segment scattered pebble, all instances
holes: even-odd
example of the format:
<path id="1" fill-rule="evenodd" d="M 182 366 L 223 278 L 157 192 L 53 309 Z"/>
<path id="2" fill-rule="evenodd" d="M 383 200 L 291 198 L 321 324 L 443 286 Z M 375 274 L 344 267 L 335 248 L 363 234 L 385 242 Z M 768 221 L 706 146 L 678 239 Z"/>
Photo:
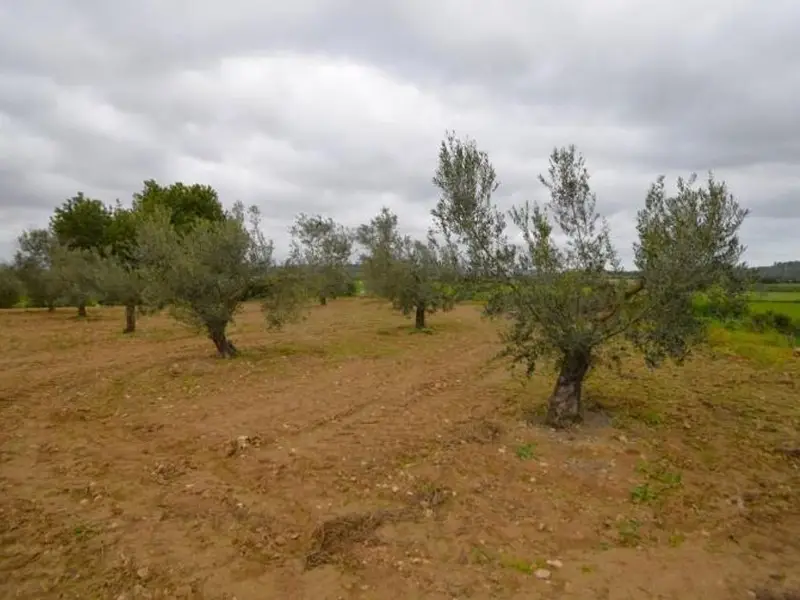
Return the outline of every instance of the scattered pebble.
<path id="1" fill-rule="evenodd" d="M 557 559 L 551 559 L 553 560 L 548 560 L 546 561 L 549 566 L 559 569 L 563 567 L 563 562 Z"/>
<path id="2" fill-rule="evenodd" d="M 192 587 L 189 585 L 182 585 L 176 589 L 175 594 L 179 599 L 187 599 L 191 597 L 193 593 Z"/>
<path id="3" fill-rule="evenodd" d="M 546 580 L 550 579 L 551 575 L 551 571 L 547 569 L 538 569 L 534 572 L 534 576 L 538 579 L 542 580 Z"/>

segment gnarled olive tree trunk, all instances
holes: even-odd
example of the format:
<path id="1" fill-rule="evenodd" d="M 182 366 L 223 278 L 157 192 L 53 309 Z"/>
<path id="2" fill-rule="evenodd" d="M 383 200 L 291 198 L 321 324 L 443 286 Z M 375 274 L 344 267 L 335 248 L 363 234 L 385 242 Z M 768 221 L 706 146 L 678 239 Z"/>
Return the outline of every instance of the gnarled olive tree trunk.
<path id="1" fill-rule="evenodd" d="M 319 297 L 319 299 L 320 305 L 324 306 L 327 305 L 327 296 L 323 294 L 322 293 Z"/>
<path id="2" fill-rule="evenodd" d="M 580 350 L 568 353 L 561 360 L 558 378 L 552 394 L 549 399 L 546 423 L 554 428 L 564 428 L 570 425 L 581 421 L 583 417 L 581 398 L 583 381 L 590 367 L 591 357 L 589 352 Z"/>
<path id="3" fill-rule="evenodd" d="M 77 307 L 78 311 L 78 317 L 83 318 L 87 316 L 86 304 L 84 302 L 80 302 Z"/>
<path id="4" fill-rule="evenodd" d="M 136 328 L 136 304 L 126 304 L 125 309 L 125 313 L 126 325 L 123 333 L 126 334 L 135 332 Z"/>
<path id="5" fill-rule="evenodd" d="M 238 352 L 235 346 L 227 337 L 225 332 L 226 324 L 219 325 L 216 324 L 212 325 L 208 325 L 208 333 L 215 346 L 220 357 L 225 358 L 233 358 L 237 356 Z"/>
<path id="6" fill-rule="evenodd" d="M 426 311 L 424 305 L 417 305 L 415 313 L 415 329 L 424 329 L 426 325 L 425 320 L 425 315 Z"/>

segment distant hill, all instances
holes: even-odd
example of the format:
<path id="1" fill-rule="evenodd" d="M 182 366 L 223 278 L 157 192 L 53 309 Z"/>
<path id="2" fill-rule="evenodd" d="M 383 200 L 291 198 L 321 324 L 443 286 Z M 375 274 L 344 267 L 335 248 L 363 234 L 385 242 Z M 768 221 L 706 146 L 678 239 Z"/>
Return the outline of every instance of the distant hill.
<path id="1" fill-rule="evenodd" d="M 800 283 L 800 261 L 791 261 L 787 262 L 781 262 L 775 263 L 771 266 L 756 267 L 752 270 L 758 280 L 765 283 Z"/>

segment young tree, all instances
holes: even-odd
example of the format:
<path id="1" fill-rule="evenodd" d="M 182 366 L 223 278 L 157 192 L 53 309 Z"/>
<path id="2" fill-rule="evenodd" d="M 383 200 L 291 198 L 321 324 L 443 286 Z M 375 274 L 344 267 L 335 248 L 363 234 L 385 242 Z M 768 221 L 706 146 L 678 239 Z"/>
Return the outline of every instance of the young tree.
<path id="1" fill-rule="evenodd" d="M 292 282 L 275 271 L 271 244 L 264 239 L 259 230 L 259 216 L 256 207 L 250 209 L 250 230 L 246 227 L 244 207 L 240 204 L 222 221 L 199 220 L 183 234 L 171 224 L 169 211 L 155 210 L 140 226 L 137 238 L 136 255 L 148 283 L 144 291 L 145 302 L 150 305 L 169 304 L 176 319 L 207 333 L 221 357 L 234 357 L 239 352 L 227 336 L 227 328 L 245 300 L 255 278 L 273 275 L 274 284 L 263 306 L 269 325 L 279 327 L 299 315 L 300 293 L 292 293 Z"/>
<path id="2" fill-rule="evenodd" d="M 426 314 L 432 314 L 440 310 L 446 311 L 453 308 L 455 294 L 447 284 L 453 277 L 445 254 L 430 234 L 427 244 L 398 233 L 398 218 L 388 208 L 384 208 L 369 224 L 360 226 L 357 233 L 359 243 L 365 247 L 366 253 L 361 257 L 363 275 L 371 292 L 392 302 L 393 307 L 408 316 L 414 312 L 416 329 L 426 328 Z"/>
<path id="3" fill-rule="evenodd" d="M 529 376 L 542 358 L 555 357 L 558 369 L 557 382 L 548 403 L 547 423 L 559 428 L 582 419 L 581 387 L 602 345 L 622 335 L 643 353 L 648 364 L 654 367 L 668 357 L 680 362 L 704 334 L 705 321 L 692 310 L 693 295 L 715 284 L 734 288 L 743 251 L 737 232 L 747 214 L 727 191 L 726 185 L 709 176 L 706 185 L 697 187 L 694 175 L 687 181 L 679 178 L 677 195 L 668 195 L 662 176 L 650 189 L 638 217 L 639 240 L 634 247 L 637 278 L 633 281 L 620 277 L 621 270 L 606 222 L 598 216 L 583 158 L 573 147 L 557 149 L 551 154 L 548 174 L 539 178 L 551 194 L 544 206 L 526 204 L 511 211 L 511 218 L 522 234 L 523 248 L 517 249 L 506 238 L 503 216 L 492 203 L 492 194 L 497 188 L 496 175 L 487 155 L 471 140 L 461 141 L 450 133 L 440 147 L 439 164 L 433 181 L 442 193 L 433 216 L 455 241 L 475 271 L 502 277 L 504 286 L 487 308 L 510 316 L 512 325 L 504 337 L 507 355 L 526 366 Z M 552 234 L 557 226 L 567 243 L 558 244 Z"/>
<path id="4" fill-rule="evenodd" d="M 302 268 L 305 273 L 311 293 L 319 299 L 320 304 L 326 305 L 329 298 L 335 298 L 346 292 L 350 278 L 347 268 L 353 250 L 353 235 L 348 230 L 331 219 L 318 215 L 310 216 L 300 213 L 291 229 L 292 240 L 291 261 Z"/>
<path id="5" fill-rule="evenodd" d="M 16 273 L 23 285 L 29 304 L 35 307 L 47 307 L 50 312 L 54 311 L 59 297 L 58 281 L 51 268 L 51 259 L 53 250 L 56 245 L 56 241 L 52 233 L 46 229 L 33 229 L 22 233 L 17 240 L 19 248 L 14 257 L 14 266 Z"/>

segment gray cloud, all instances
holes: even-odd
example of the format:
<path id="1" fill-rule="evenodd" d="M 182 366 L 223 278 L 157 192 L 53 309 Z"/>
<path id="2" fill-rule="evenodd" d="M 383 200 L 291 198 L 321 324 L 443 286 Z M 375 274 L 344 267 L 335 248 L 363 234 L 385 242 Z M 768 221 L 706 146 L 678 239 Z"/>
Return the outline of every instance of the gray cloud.
<path id="1" fill-rule="evenodd" d="M 354 0 L 296 0 L 292 2 L 147 0 L 123 6 L 102 1 L 33 0 L 0 10 L 0 256 L 9 256 L 20 228 L 45 224 L 53 207 L 79 190 L 109 201 L 129 199 L 145 179 L 197 181 L 214 184 L 227 204 L 240 200 L 262 206 L 267 232 L 284 248 L 287 228 L 297 212 L 324 212 L 352 226 L 367 220 L 385 203 L 398 212 L 405 230 L 421 234 L 436 194 L 430 183 L 439 140 L 447 127 L 473 136 L 490 152 L 502 181 L 500 203 L 543 198 L 536 179 L 554 145 L 576 143 L 587 157 L 598 194 L 598 205 L 609 217 L 625 258 L 635 234 L 632 221 L 649 183 L 662 172 L 670 178 L 713 169 L 753 213 L 745 229 L 749 261 L 763 263 L 800 257 L 800 126 L 795 107 L 800 88 L 800 43 L 796 35 L 800 4 L 792 0 L 676 2 L 651 5 L 632 0 L 539 2 L 462 0 L 432 3 L 412 0 L 365 3 Z"/>

